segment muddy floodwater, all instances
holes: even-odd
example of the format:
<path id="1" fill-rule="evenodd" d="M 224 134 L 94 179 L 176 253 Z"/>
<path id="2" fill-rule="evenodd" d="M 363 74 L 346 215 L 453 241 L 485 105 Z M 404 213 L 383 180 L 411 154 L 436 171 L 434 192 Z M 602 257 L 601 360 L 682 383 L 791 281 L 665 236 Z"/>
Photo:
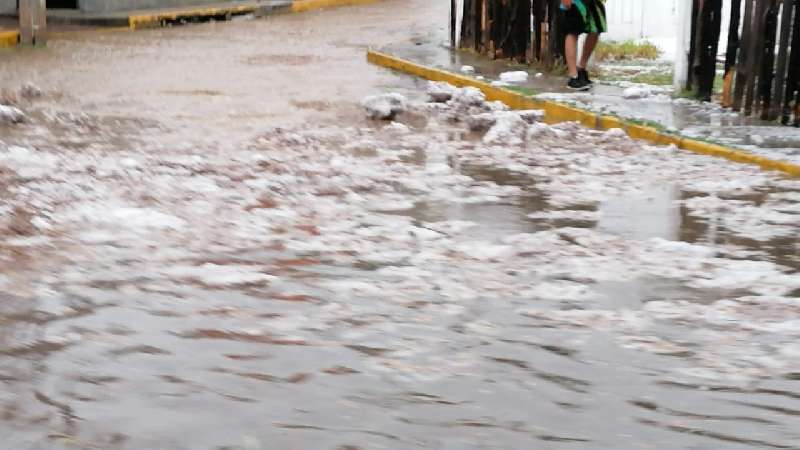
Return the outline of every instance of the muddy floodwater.
<path id="1" fill-rule="evenodd" d="M 446 23 L 447 2 L 391 0 L 364 7 L 128 33 L 88 32 L 57 38 L 47 49 L 0 52 L 1 103 L 13 104 L 27 115 L 25 122 L 0 127 L 0 450 L 533 449 L 799 449 L 800 438 L 800 181 L 748 166 L 633 141 L 616 131 L 598 132 L 570 124 L 550 126 L 484 101 L 477 92 L 459 89 L 448 103 L 429 102 L 426 83 L 367 65 L 366 46 L 437 39 Z M 364 95 L 401 92 L 408 104 L 395 121 L 369 121 L 359 104 Z"/>

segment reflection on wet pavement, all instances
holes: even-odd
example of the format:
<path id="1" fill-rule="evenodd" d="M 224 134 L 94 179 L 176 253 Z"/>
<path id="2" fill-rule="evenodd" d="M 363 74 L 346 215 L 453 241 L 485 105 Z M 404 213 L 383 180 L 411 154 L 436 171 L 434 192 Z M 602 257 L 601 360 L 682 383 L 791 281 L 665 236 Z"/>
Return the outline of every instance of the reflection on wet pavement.
<path id="1" fill-rule="evenodd" d="M 287 123 L 273 124 L 249 116 L 229 133 L 210 125 L 211 143 L 199 132 L 205 108 L 195 94 L 217 86 L 157 87 L 164 96 L 200 109 L 181 112 L 201 119 L 179 119 L 171 108 L 146 118 L 101 108 L 86 116 L 73 113 L 74 100 L 53 97 L 28 105 L 31 122 L 4 130 L 0 151 L 2 297 L 0 311 L 0 447 L 11 449 L 462 449 L 701 449 L 798 448 L 800 399 L 798 212 L 800 183 L 751 168 L 568 125 L 541 128 L 513 145 L 484 144 L 479 134 L 467 132 L 458 104 L 428 105 L 412 82 L 383 73 L 350 93 L 390 86 L 411 93 L 411 111 L 396 123 L 369 123 L 357 115 L 356 98 L 324 90 L 297 101 Z M 332 25 L 349 13 L 329 12 L 306 19 L 349 42 L 348 34 Z M 405 6 L 389 3 L 360 10 L 389 25 Z M 247 25 L 295 28 L 295 17 Z M 332 46 L 337 57 L 362 56 L 359 48 Z M 256 113 L 275 111 L 253 99 L 239 99 Z M 287 59 L 287 66 L 324 62 Z M 375 69 L 355 66 L 353 75 Z M 258 54 L 286 54 L 274 48 Z"/>

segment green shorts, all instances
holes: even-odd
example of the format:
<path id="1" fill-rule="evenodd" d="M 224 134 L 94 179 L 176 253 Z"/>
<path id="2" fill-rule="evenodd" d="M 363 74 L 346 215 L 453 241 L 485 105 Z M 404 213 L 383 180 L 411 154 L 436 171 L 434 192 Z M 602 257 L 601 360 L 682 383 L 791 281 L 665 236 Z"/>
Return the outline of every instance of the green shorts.
<path id="1" fill-rule="evenodd" d="M 563 22 L 565 34 L 579 35 L 586 33 L 602 33 L 607 31 L 606 14 L 603 0 L 573 0 L 572 7 L 566 11 L 562 10 L 563 16 Z"/>

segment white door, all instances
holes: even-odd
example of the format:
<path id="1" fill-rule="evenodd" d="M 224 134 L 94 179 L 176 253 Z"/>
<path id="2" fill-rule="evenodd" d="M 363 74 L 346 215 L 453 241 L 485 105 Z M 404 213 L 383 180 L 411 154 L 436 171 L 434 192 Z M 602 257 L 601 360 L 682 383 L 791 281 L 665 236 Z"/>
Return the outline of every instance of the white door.
<path id="1" fill-rule="evenodd" d="M 643 9 L 645 0 L 607 0 L 606 5 L 609 31 L 608 38 L 616 40 L 638 39 L 644 37 Z M 649 9 L 654 5 L 649 5 Z M 652 3 L 657 4 L 657 2 Z"/>

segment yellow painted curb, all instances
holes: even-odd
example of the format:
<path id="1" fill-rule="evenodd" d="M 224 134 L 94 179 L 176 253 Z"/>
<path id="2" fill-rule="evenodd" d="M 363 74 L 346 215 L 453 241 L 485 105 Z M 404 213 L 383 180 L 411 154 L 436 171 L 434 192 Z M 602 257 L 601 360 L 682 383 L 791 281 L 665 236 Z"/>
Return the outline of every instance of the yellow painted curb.
<path id="1" fill-rule="evenodd" d="M 481 90 L 489 101 L 500 101 L 515 109 L 543 109 L 547 102 L 531 98 L 503 88 L 493 86 L 470 77 L 455 74 L 442 70 L 423 66 L 382 53 L 369 50 L 367 56 L 368 61 L 374 64 L 393 69 L 434 81 L 444 81 L 458 87 L 474 87 Z"/>
<path id="2" fill-rule="evenodd" d="M 780 171 L 793 176 L 800 176 L 800 165 L 759 156 L 740 150 L 716 144 L 708 143 L 661 132 L 655 128 L 632 123 L 613 116 L 602 116 L 589 111 L 555 102 L 538 100 L 510 90 L 493 86 L 489 83 L 439 69 L 431 68 L 380 52 L 369 50 L 366 57 L 370 63 L 434 81 L 444 81 L 458 87 L 470 86 L 480 89 L 489 101 L 501 101 L 513 109 L 541 109 L 545 111 L 545 122 L 551 124 L 570 121 L 576 121 L 590 128 L 605 130 L 613 128 L 621 128 L 632 138 L 642 140 L 659 145 L 674 145 L 679 148 L 700 154 L 724 158 L 736 162 L 757 165 L 764 169 Z"/>
<path id="3" fill-rule="evenodd" d="M 155 12 L 151 14 L 132 15 L 128 17 L 128 21 L 130 29 L 136 29 L 148 27 L 159 26 L 163 20 L 176 20 L 182 17 L 208 17 L 225 16 L 231 14 L 244 14 L 254 12 L 259 8 L 254 4 L 246 5 L 233 5 L 221 7 L 206 7 L 190 8 L 171 10 Z"/>
<path id="4" fill-rule="evenodd" d="M 213 17 L 256 12 L 262 5 L 258 4 L 249 4 L 245 5 L 234 5 L 219 7 L 199 7 L 155 12 L 151 14 L 132 15 L 128 17 L 129 28 L 135 29 L 158 26 L 163 20 L 176 20 L 182 17 Z M 348 6 L 375 3 L 381 0 L 293 0 L 290 11 L 295 13 L 317 9 L 340 6 Z"/>
<path id="5" fill-rule="evenodd" d="M 613 116 L 598 116 L 598 124 L 600 129 L 604 129 L 606 130 L 614 128 L 624 128 L 624 124 L 622 120 L 617 117 Z"/>
<path id="6" fill-rule="evenodd" d="M 757 165 L 764 169 L 781 171 L 793 176 L 800 176 L 800 165 L 790 163 L 771 159 L 716 144 L 699 141 L 692 139 L 684 138 L 680 140 L 679 147 L 697 153 L 724 158 L 741 163 Z"/>
<path id="7" fill-rule="evenodd" d="M 16 46 L 19 41 L 19 35 L 18 31 L 4 31 L 0 33 L 0 47 L 9 47 Z"/>
<path id="8" fill-rule="evenodd" d="M 375 3 L 381 0 L 294 0 L 292 6 L 292 12 L 302 12 L 317 9 L 340 6 L 351 6 Z"/>
<path id="9" fill-rule="evenodd" d="M 264 5 L 258 4 L 248 4 L 246 5 L 234 5 L 219 7 L 199 7 L 155 12 L 151 14 L 132 15 L 128 17 L 129 27 L 134 29 L 157 26 L 164 20 L 175 20 L 182 17 L 208 17 L 223 16 L 231 14 L 243 14 L 255 12 Z M 317 9 L 341 6 L 349 6 L 376 3 L 381 0 L 293 0 L 288 10 L 295 13 Z"/>

